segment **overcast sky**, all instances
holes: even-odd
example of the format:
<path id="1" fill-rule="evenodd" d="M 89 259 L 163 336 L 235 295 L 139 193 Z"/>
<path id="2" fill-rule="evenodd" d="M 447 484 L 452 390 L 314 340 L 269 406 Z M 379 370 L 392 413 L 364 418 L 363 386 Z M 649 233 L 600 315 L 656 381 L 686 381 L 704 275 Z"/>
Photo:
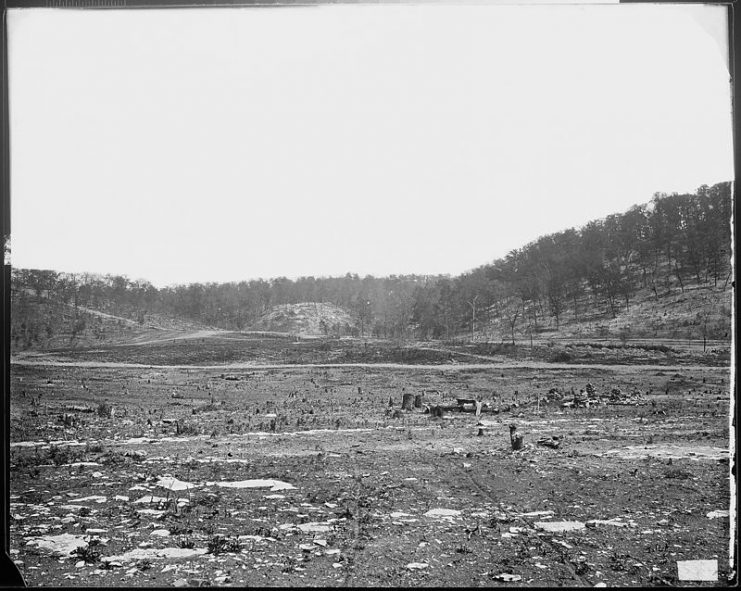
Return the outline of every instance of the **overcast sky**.
<path id="1" fill-rule="evenodd" d="M 9 11 L 11 150 L 12 264 L 17 267 L 123 274 L 162 286 L 175 283 L 243 280 L 260 277 L 459 273 L 495 259 L 541 235 L 573 227 L 650 200 L 655 192 L 685 192 L 732 178 L 730 78 L 727 65 L 725 8 L 719 7 L 651 5 L 580 6 L 406 5 L 323 6 L 319 7 L 108 11 L 26 9 Z"/>

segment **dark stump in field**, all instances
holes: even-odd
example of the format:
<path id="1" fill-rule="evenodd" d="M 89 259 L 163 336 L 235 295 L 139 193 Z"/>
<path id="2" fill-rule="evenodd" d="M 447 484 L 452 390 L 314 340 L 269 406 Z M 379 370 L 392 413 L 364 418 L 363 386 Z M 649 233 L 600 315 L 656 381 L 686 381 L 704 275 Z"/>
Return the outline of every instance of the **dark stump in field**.
<path id="1" fill-rule="evenodd" d="M 413 410 L 414 398 L 414 394 L 408 393 L 404 393 L 402 401 L 402 410 Z"/>
<path id="2" fill-rule="evenodd" d="M 437 417 L 439 418 L 443 417 L 444 411 L 444 410 L 440 405 L 436 405 L 430 409 L 430 413 L 433 417 Z"/>
<path id="3" fill-rule="evenodd" d="M 517 426 L 513 424 L 509 425 L 510 433 L 511 445 L 513 451 L 522 450 L 524 443 L 524 436 L 520 433 L 517 432 Z"/>

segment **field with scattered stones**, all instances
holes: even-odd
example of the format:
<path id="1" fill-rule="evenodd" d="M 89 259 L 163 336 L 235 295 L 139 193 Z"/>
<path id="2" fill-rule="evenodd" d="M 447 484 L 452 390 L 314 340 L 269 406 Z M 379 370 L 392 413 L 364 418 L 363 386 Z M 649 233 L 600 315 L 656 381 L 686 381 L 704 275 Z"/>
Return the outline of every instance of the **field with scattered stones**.
<path id="1" fill-rule="evenodd" d="M 28 584 L 36 586 L 588 586 L 721 585 L 729 579 L 730 431 L 729 352 L 575 345 L 564 356 L 545 345 L 518 353 L 501 349 L 320 339 L 299 342 L 277 337 L 225 333 L 196 338 L 15 355 L 12 367 L 11 434 L 11 554 Z M 702 583 L 679 580 L 678 561 L 718 560 L 718 581 Z M 513 451 L 512 425 L 523 447 Z"/>

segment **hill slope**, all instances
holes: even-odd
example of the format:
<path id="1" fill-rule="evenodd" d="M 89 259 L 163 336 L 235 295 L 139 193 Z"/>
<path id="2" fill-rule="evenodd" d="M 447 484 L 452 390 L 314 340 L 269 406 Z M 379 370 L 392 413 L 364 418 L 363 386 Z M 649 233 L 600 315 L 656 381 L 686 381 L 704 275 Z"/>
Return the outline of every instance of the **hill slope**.
<path id="1" fill-rule="evenodd" d="M 104 344 L 127 343 L 150 339 L 159 339 L 186 332 L 201 330 L 206 327 L 189 319 L 174 318 L 159 314 L 140 315 L 139 321 L 105 312 L 88 306 L 75 306 L 71 303 L 66 303 L 53 294 L 21 292 L 15 289 L 11 302 L 11 346 L 14 351 L 94 346 Z"/>
<path id="2" fill-rule="evenodd" d="M 158 289 L 145 280 L 131 280 L 124 276 L 62 273 L 45 270 L 13 269 L 13 338 L 15 347 L 45 347 L 61 338 L 75 342 L 126 339 L 128 334 L 161 328 L 165 321 L 191 331 L 213 327 L 229 331 L 258 330 L 300 335 L 329 336 L 358 335 L 388 339 L 522 341 L 557 338 L 724 340 L 729 343 L 734 277 L 732 253 L 733 185 L 729 182 L 700 187 L 695 194 L 655 195 L 651 202 L 582 226 L 544 236 L 497 259 L 458 276 L 420 275 L 313 277 L 258 279 L 227 283 L 195 283 Z"/>
<path id="3" fill-rule="evenodd" d="M 628 304 L 624 302 L 615 306 L 614 315 L 604 301 L 588 292 L 574 303 L 565 306 L 558 321 L 551 314 L 545 313 L 534 303 L 523 304 L 521 300 L 514 298 L 495 308 L 478 312 L 474 334 L 475 340 L 504 341 L 519 341 L 555 339 L 603 339 L 621 341 L 648 340 L 652 341 L 675 340 L 719 341 L 728 346 L 731 336 L 733 289 L 731 285 L 723 286 L 688 284 L 682 289 L 675 287 L 662 290 L 658 296 L 648 289 L 638 289 Z M 455 333 L 458 338 L 470 338 L 470 330 Z"/>

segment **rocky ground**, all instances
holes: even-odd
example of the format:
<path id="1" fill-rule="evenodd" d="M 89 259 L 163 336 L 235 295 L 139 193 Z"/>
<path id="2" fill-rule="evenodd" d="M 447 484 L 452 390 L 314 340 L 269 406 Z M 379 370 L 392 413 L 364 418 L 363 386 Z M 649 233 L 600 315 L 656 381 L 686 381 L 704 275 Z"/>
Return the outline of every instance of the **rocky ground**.
<path id="1" fill-rule="evenodd" d="M 705 366 L 642 366 L 516 365 L 502 363 L 342 367 L 109 367 L 87 359 L 88 367 L 62 365 L 59 356 L 41 356 L 13 365 L 11 413 L 11 553 L 29 585 L 83 586 L 318 585 L 349 586 L 585 586 L 722 585 L 730 576 L 729 368 Z M 702 583 L 679 580 L 679 569 L 686 560 L 717 560 L 718 579 Z M 484 401 L 482 416 L 448 409 L 439 417 L 425 409 L 455 406 L 458 398 Z M 420 408 L 401 410 L 403 394 L 422 394 Z M 525 449 L 512 452 L 509 425 L 524 435 Z M 592 401 L 587 409 L 572 402 L 582 397 Z M 176 341 L 169 349 L 177 352 L 188 346 Z"/>

